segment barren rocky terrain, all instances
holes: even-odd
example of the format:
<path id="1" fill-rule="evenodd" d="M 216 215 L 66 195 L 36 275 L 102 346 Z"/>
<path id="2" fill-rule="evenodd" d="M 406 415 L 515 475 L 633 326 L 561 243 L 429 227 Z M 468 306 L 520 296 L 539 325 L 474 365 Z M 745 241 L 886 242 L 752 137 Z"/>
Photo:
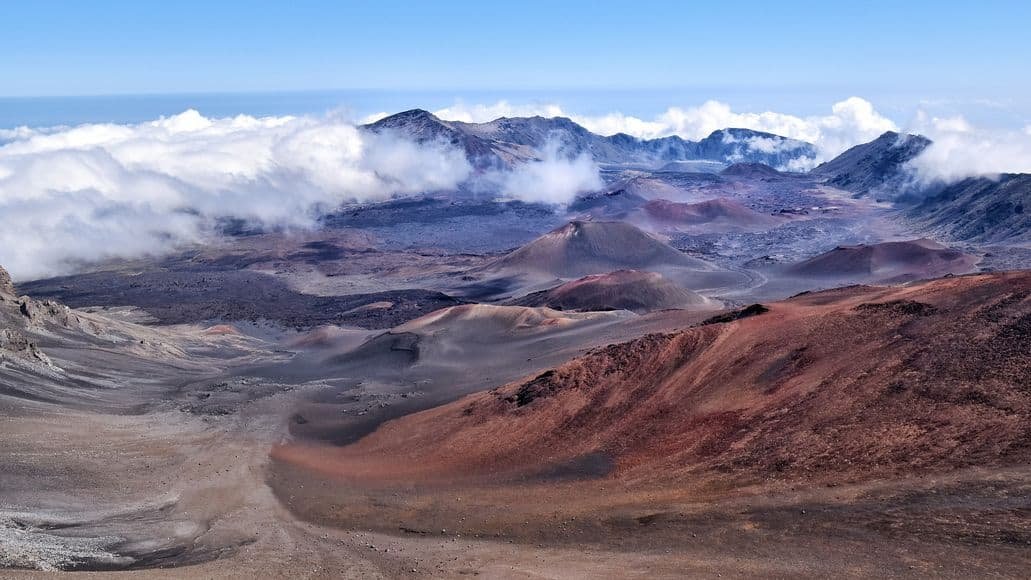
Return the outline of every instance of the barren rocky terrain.
<path id="1" fill-rule="evenodd" d="M 603 186 L 564 205 L 529 203 L 462 189 L 328 208 L 313 230 L 275 229 L 228 222 L 210 242 L 181 246 L 164 255 L 83 263 L 66 276 L 14 281 L 0 272 L 0 576 L 35 577 L 71 569 L 88 576 L 197 577 L 740 577 L 1024 577 L 1031 566 L 1031 292 L 1022 177 L 944 188 L 917 199 L 895 187 L 901 167 L 924 143 L 890 133 L 806 174 L 780 171 L 784 155 L 811 152 L 809 144 L 781 139 L 779 153 L 752 152 L 735 139 L 776 137 L 728 130 L 699 141 L 595 136 L 566 119 L 504 119 L 484 124 L 445 122 L 423 111 L 409 111 L 362 129 L 459 144 L 478 172 L 527 163 L 554 130 L 600 164 Z"/>

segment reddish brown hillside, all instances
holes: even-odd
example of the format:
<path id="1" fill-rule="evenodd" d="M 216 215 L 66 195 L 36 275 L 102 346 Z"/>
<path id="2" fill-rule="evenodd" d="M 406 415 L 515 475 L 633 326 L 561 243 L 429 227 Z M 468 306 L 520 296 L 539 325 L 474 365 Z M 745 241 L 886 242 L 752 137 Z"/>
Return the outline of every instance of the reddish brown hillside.
<path id="1" fill-rule="evenodd" d="M 771 311 L 727 323 L 700 326 L 671 335 L 654 335 L 597 350 L 534 378 L 394 421 L 357 443 L 333 452 L 286 446 L 275 451 L 277 458 L 354 480 L 387 481 L 545 474 L 559 466 L 586 463 L 611 467 L 610 476 L 632 481 L 673 482 L 699 477 L 724 478 L 742 484 L 774 476 L 833 481 L 950 470 L 966 466 L 1024 465 L 1031 460 L 1031 273 L 1021 272 L 952 278 L 895 288 L 853 287 L 805 295 L 770 305 Z"/>
<path id="2" fill-rule="evenodd" d="M 719 198 L 696 203 L 681 203 L 660 199 L 650 201 L 643 206 L 644 213 L 652 219 L 664 223 L 689 226 L 714 223 L 741 228 L 752 228 L 771 227 L 783 221 L 772 216 L 757 212 L 736 201 L 724 198 Z"/>
<path id="3" fill-rule="evenodd" d="M 927 239 L 851 246 L 841 246 L 790 267 L 788 273 L 798 276 L 824 278 L 847 278 L 866 281 L 901 281 L 942 276 L 948 274 L 961 274 L 971 272 L 978 260 L 976 256 L 952 249 Z"/>
<path id="4" fill-rule="evenodd" d="M 512 304 L 523 306 L 542 306 L 562 310 L 598 311 L 603 310 L 628 310 L 640 313 L 666 309 L 714 309 L 719 304 L 689 290 L 679 287 L 660 274 L 635 270 L 620 270 L 605 274 L 592 275 L 557 286 L 548 290 L 536 292 L 512 301 Z"/>
<path id="5" fill-rule="evenodd" d="M 491 264 L 487 269 L 521 272 L 540 272 L 559 277 L 579 277 L 626 268 L 641 269 L 664 267 L 677 267 L 704 270 L 711 270 L 712 266 L 698 259 L 690 257 L 627 223 L 617 222 L 573 221 L 542 236 Z"/>

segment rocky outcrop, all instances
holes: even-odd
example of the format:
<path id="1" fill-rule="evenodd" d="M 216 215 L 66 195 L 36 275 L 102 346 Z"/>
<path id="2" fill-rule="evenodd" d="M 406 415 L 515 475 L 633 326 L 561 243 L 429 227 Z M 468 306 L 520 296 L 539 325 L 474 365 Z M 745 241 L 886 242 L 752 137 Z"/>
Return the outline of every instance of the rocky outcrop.
<path id="1" fill-rule="evenodd" d="M 16 294 L 16 290 L 10 275 L 7 270 L 0 266 L 0 300 L 8 299 Z"/>
<path id="2" fill-rule="evenodd" d="M 12 328 L 0 328 L 0 366 L 6 362 L 25 363 L 39 365 L 53 370 L 57 368 L 46 354 L 39 349 L 37 345 L 20 332 Z"/>

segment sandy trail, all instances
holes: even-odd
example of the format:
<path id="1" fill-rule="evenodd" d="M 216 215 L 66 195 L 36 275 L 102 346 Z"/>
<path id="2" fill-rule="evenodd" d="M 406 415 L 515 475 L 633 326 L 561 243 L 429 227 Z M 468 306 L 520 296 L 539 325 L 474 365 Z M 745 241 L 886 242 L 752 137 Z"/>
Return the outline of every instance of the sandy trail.
<path id="1" fill-rule="evenodd" d="M 106 577 L 115 572 L 157 578 L 349 577 L 362 578 L 460 574 L 470 566 L 501 578 L 517 571 L 542 570 L 536 548 L 478 541 L 473 559 L 462 559 L 454 547 L 414 538 L 352 532 L 299 521 L 268 487 L 270 447 L 286 438 L 299 402 L 336 388 L 319 379 L 289 384 L 258 376 L 239 376 L 278 347 L 226 333 L 190 333 L 192 342 L 181 352 L 192 359 L 188 371 L 176 357 L 149 365 L 146 380 L 132 381 L 133 358 L 73 345 L 56 349 L 58 365 L 96 368 L 94 380 L 109 386 L 102 392 L 107 410 L 77 409 L 43 403 L 19 406 L 19 411 L 0 418 L 4 434 L 0 449 L 6 468 L 0 476 L 4 501 L 0 507 L 3 577 L 49 576 L 54 570 L 75 569 L 86 575 Z M 609 326 L 592 340 L 617 340 L 671 324 L 685 324 L 679 317 L 649 319 L 630 318 L 626 324 Z M 592 569 L 599 558 L 581 559 L 578 549 L 565 548 L 551 556 L 559 576 L 569 577 L 575 560 Z M 231 342 L 239 349 L 235 358 L 219 359 L 219 342 Z M 577 337 L 563 347 L 567 359 L 578 352 Z"/>
<path id="2" fill-rule="evenodd" d="M 194 565 L 176 568 L 139 570 L 135 574 L 160 578 L 258 577 L 262 575 L 304 577 L 378 577 L 379 569 L 356 552 L 303 524 L 295 523 L 264 483 L 269 444 L 282 432 L 281 408 L 287 395 L 278 395 L 253 405 L 238 415 L 211 420 L 172 410 L 140 416 L 116 416 L 74 413 L 6 419 L 0 451 L 8 465 L 23 467 L 26 482 L 15 493 L 7 486 L 3 513 L 7 512 L 3 555 L 18 566 L 38 565 L 43 571 L 4 570 L 4 577 L 33 577 L 54 569 Z M 10 505 L 20 505 L 18 521 L 29 533 L 13 534 Z M 81 543 L 85 536 L 108 538 L 103 542 Z M 54 467 L 49 477 L 39 477 L 46 464 Z M 97 571 L 86 575 L 108 576 L 111 571 Z"/>

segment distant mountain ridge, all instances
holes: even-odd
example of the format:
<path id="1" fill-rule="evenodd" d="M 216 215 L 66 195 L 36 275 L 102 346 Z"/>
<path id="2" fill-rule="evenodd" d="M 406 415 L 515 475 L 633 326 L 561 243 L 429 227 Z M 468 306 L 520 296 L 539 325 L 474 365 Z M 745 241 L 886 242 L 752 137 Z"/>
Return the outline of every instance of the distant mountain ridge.
<path id="1" fill-rule="evenodd" d="M 780 168 L 797 159 L 816 157 L 816 151 L 812 144 L 750 129 L 732 128 L 718 130 L 698 142 L 671 136 L 652 139 L 642 139 L 623 133 L 607 136 L 597 135 L 566 117 L 505 117 L 484 123 L 470 123 L 442 120 L 426 110 L 414 109 L 392 115 L 362 127 L 375 132 L 394 131 L 420 142 L 439 141 L 461 148 L 474 166 L 481 169 L 510 167 L 519 163 L 538 158 L 550 140 L 557 143 L 561 154 L 572 157 L 587 153 L 599 164 L 660 166 L 675 161 L 708 160 L 730 164 L 739 162 L 760 163 Z"/>

